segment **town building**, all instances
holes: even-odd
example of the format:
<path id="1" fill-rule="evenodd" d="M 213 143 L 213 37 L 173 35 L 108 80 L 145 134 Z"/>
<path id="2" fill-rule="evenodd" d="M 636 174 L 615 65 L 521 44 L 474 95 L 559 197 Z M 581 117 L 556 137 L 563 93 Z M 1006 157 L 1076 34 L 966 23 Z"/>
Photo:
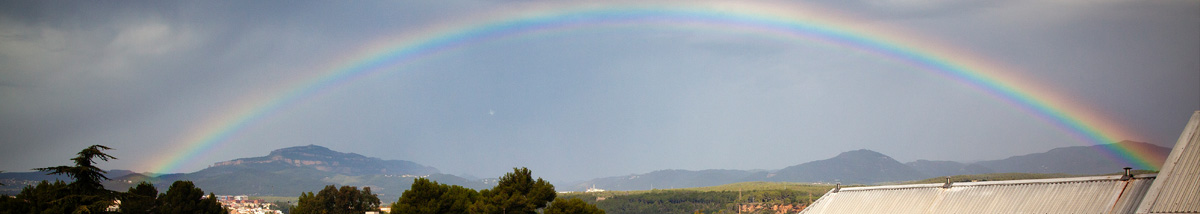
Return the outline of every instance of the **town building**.
<path id="1" fill-rule="evenodd" d="M 282 214 L 282 211 L 278 210 L 278 206 L 272 203 L 269 203 L 261 199 L 249 199 L 249 197 L 244 195 L 235 196 L 219 195 L 217 197 L 219 203 L 232 214 Z"/>
<path id="2" fill-rule="evenodd" d="M 603 192 L 607 190 L 601 189 L 596 188 L 594 184 L 593 184 L 591 188 L 586 189 L 585 193 L 590 193 Z"/>

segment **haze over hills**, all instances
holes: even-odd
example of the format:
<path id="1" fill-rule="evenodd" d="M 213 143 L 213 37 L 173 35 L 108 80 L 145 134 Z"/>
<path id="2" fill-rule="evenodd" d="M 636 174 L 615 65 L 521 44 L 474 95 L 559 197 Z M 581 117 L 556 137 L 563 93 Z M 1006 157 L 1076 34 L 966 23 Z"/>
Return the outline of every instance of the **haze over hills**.
<path id="1" fill-rule="evenodd" d="M 641 174 L 600 178 L 561 187 L 558 189 L 581 191 L 594 186 L 599 189 L 614 190 L 643 190 L 651 188 L 682 188 L 706 186 L 749 181 L 768 181 L 842 183 L 847 184 L 869 184 L 915 180 L 940 176 L 994 173 L 1061 173 L 1081 175 L 1103 174 L 1119 172 L 1127 165 L 1108 159 L 1106 146 L 1118 146 L 1146 151 L 1153 154 L 1150 161 L 1161 163 L 1171 149 L 1141 142 L 1123 141 L 1116 144 L 1105 145 L 1065 147 L 1052 149 L 1046 152 L 1015 156 L 998 160 L 983 161 L 975 163 L 964 163 L 952 161 L 941 161 L 919 160 L 907 163 L 901 163 L 883 154 L 869 150 L 859 150 L 844 152 L 832 158 L 794 165 L 775 171 L 713 170 L 692 171 L 686 170 L 664 170 Z"/>
<path id="2" fill-rule="evenodd" d="M 845 152 L 829 159 L 814 161 L 784 168 L 774 173 L 765 179 L 772 181 L 803 182 L 820 182 L 831 183 L 835 182 L 852 183 L 874 183 L 881 182 L 920 179 L 926 176 L 912 168 L 883 154 L 873 151 L 865 149 Z"/>
<path id="3" fill-rule="evenodd" d="M 196 172 L 150 176 L 135 173 L 115 178 L 105 184 L 108 189 L 123 190 L 142 181 L 150 181 L 162 190 L 172 182 L 178 180 L 190 180 L 206 191 L 222 194 L 297 196 L 302 192 L 317 191 L 326 185 L 346 185 L 371 187 L 373 192 L 383 194 L 380 198 L 390 199 L 397 197 L 410 186 L 413 179 L 417 177 L 425 177 L 439 182 L 479 189 L 491 187 L 481 181 L 474 181 L 451 175 L 441 174 L 436 168 L 401 160 L 383 160 L 378 158 L 366 157 L 358 154 L 337 152 L 321 146 L 309 145 L 274 150 L 266 156 L 237 159 L 215 163 L 210 167 Z"/>
<path id="4" fill-rule="evenodd" d="M 991 169 L 996 172 L 1052 173 L 1083 174 L 1097 174 L 1112 173 L 1123 167 L 1132 167 L 1115 161 L 1108 156 L 1115 156 L 1109 152 L 1105 145 L 1087 146 L 1065 147 L 1052 149 L 1047 152 L 1016 156 L 1000 160 L 982 161 L 974 164 Z M 1133 150 L 1148 151 L 1153 154 L 1142 158 L 1149 158 L 1148 162 L 1162 164 L 1172 149 L 1147 143 L 1130 141 L 1123 141 L 1118 143 L 1121 148 L 1133 148 Z"/>
<path id="5" fill-rule="evenodd" d="M 699 187 L 753 181 L 810 182 L 854 184 L 871 184 L 885 182 L 897 182 L 952 175 L 992 173 L 1062 173 L 1082 175 L 1113 173 L 1126 166 L 1106 157 L 1104 145 L 1055 148 L 1046 152 L 1016 156 L 1003 159 L 968 163 L 924 160 L 902 163 L 886 155 L 870 150 L 859 150 L 844 152 L 832 158 L 793 165 L 779 170 L 740 170 L 718 169 L 694 171 L 688 170 L 661 170 L 643 174 L 598 178 L 583 182 L 568 184 L 557 183 L 556 189 L 560 191 L 581 191 L 594 186 L 601 189 L 616 190 L 636 190 Z M 175 180 L 190 180 L 206 191 L 224 194 L 295 196 L 303 192 L 316 191 L 326 185 L 370 186 L 374 192 L 383 194 L 380 199 L 392 200 L 409 187 L 414 177 L 425 177 L 443 183 L 477 189 L 491 188 L 496 179 L 469 179 L 453 175 L 440 174 L 438 169 L 409 161 L 372 158 L 353 153 L 337 152 L 321 146 L 310 145 L 278 149 L 263 157 L 243 158 L 215 163 L 211 167 L 192 173 L 149 175 L 122 170 L 111 170 L 108 175 L 112 180 L 105 183 L 106 188 L 122 191 L 142 181 L 150 181 L 163 190 Z M 17 194 L 22 186 L 42 180 L 67 180 L 61 176 L 46 175 L 39 172 L 0 172 L 0 183 L 11 184 L 0 188 L 0 194 Z M 1151 161 L 1161 162 L 1171 149 L 1145 143 L 1125 141 L 1118 144 L 1124 147 L 1132 147 L 1159 155 Z"/>
<path id="6" fill-rule="evenodd" d="M 594 186 L 601 189 L 614 190 L 633 190 L 666 189 L 696 187 L 724 185 L 725 184 L 748 181 L 754 181 L 767 176 L 768 171 L 727 170 L 723 169 L 702 170 L 698 171 L 680 170 L 661 170 L 643 174 L 598 178 L 589 181 L 567 186 L 555 186 L 560 191 L 566 190 L 581 191 Z"/>
<path id="7" fill-rule="evenodd" d="M 849 184 L 864 184 L 891 181 L 915 180 L 925 178 L 922 173 L 881 153 L 866 149 L 844 152 L 832 158 L 804 163 L 773 171 L 713 170 L 690 171 L 686 170 L 665 170 L 642 174 L 614 177 L 601 178 L 569 186 L 574 190 L 582 190 L 594 186 L 601 189 L 612 190 L 643 190 L 653 188 L 684 188 L 710 186 L 739 182 L 756 181 L 844 183 Z"/>
<path id="8" fill-rule="evenodd" d="M 52 182 L 58 180 L 65 181 L 69 181 L 72 179 L 65 175 L 48 175 L 43 172 L 38 172 L 8 172 L 0 173 L 0 186 L 0 195 L 14 195 L 20 192 L 26 185 L 35 185 L 43 180 Z M 105 175 L 111 178 L 126 176 L 137 173 L 127 170 L 108 170 Z"/>

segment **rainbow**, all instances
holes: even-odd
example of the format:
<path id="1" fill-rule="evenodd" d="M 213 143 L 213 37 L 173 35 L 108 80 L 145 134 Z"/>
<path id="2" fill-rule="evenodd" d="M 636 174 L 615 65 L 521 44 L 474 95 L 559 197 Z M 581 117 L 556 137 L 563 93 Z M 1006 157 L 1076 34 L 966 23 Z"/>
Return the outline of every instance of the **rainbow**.
<path id="1" fill-rule="evenodd" d="M 572 3 L 531 4 L 434 26 L 394 36 L 387 36 L 369 43 L 323 67 L 305 73 L 277 91 L 247 96 L 222 114 L 211 117 L 173 143 L 180 145 L 175 151 L 169 151 L 150 167 L 153 172 L 168 173 L 176 170 L 185 163 L 218 147 L 228 138 L 247 126 L 284 108 L 327 90 L 374 74 L 401 70 L 404 65 L 441 52 L 492 40 L 586 27 L 629 24 L 661 24 L 665 27 L 684 26 L 739 30 L 766 35 L 823 42 L 902 63 L 973 87 L 1043 120 L 1076 138 L 1085 145 L 1111 145 L 1121 139 L 1139 139 L 1132 132 L 1064 96 L 1042 87 L 1034 81 L 1020 77 L 1012 69 L 962 50 L 925 40 L 900 30 L 871 25 L 821 8 L 798 4 L 769 4 L 738 2 L 718 2 L 698 3 L 692 2 L 685 4 L 661 3 Z M 1153 163 L 1152 153 L 1122 146 L 1106 146 L 1104 150 L 1112 158 L 1137 168 L 1156 170 L 1161 163 Z"/>

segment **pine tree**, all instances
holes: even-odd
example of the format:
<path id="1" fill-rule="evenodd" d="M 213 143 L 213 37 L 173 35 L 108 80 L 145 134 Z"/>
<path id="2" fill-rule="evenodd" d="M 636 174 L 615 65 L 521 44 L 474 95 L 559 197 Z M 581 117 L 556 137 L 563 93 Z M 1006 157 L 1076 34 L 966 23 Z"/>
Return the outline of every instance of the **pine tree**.
<path id="1" fill-rule="evenodd" d="M 157 213 L 184 213 L 207 214 L 224 214 L 228 213 L 216 199 L 215 195 L 211 194 L 208 197 L 204 197 L 204 193 L 202 189 L 198 188 L 190 181 L 175 181 L 169 188 L 167 192 L 159 195 L 157 201 Z"/>
<path id="2" fill-rule="evenodd" d="M 30 209 L 42 213 L 102 213 L 116 198 L 116 194 L 112 191 L 103 188 L 101 182 L 110 179 L 105 176 L 105 172 L 94 165 L 97 158 L 104 161 L 115 160 L 115 157 L 104 153 L 103 151 L 112 149 L 102 145 L 92 145 L 77 153 L 77 157 L 71 159 L 75 162 L 75 166 L 61 166 L 33 169 L 39 171 L 46 172 L 50 175 L 57 174 L 65 175 L 73 179 L 71 183 L 63 185 L 60 181 L 53 184 L 44 181 L 36 187 L 23 189 L 22 194 L 18 194 L 17 199 L 28 201 L 31 205 Z"/>
<path id="3" fill-rule="evenodd" d="M 122 195 L 122 202 L 120 206 L 121 213 L 132 214 L 151 213 L 156 207 L 156 200 L 159 193 L 153 185 L 147 182 L 142 182 L 134 187 L 130 187 L 128 191 Z"/>
<path id="4" fill-rule="evenodd" d="M 558 199 L 553 202 L 544 210 L 543 214 L 603 214 L 606 212 L 596 207 L 594 204 L 589 204 L 578 198 L 571 198 L 569 199 Z"/>
<path id="5" fill-rule="evenodd" d="M 493 189 L 481 191 L 481 199 L 474 204 L 469 211 L 473 213 L 530 214 L 537 213 L 537 210 L 545 207 L 556 198 L 556 193 L 553 185 L 540 178 L 536 179 L 536 181 L 532 178 L 530 170 L 526 168 L 514 168 L 514 172 L 508 173 L 500 179 L 497 185 Z"/>
<path id="6" fill-rule="evenodd" d="M 456 185 L 440 184 L 425 178 L 416 178 L 412 184 L 410 189 L 403 192 L 396 202 L 391 205 L 393 214 L 421 214 L 444 213 L 467 213 L 469 209 L 478 198 L 480 194 L 475 190 Z"/>
<path id="7" fill-rule="evenodd" d="M 333 185 L 328 185 L 316 194 L 309 192 L 300 194 L 298 205 L 292 211 L 293 214 L 353 214 L 363 213 L 367 211 L 377 211 L 380 201 L 371 191 L 369 187 L 364 187 L 362 191 L 353 186 L 344 186 L 339 189 Z"/>

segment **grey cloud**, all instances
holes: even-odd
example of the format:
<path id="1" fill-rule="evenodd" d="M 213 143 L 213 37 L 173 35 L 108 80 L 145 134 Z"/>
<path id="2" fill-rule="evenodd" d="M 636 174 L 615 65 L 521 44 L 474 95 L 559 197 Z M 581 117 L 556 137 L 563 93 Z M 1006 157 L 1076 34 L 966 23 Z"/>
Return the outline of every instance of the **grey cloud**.
<path id="1" fill-rule="evenodd" d="M 1059 129 L 971 87 L 901 63 L 828 44 L 767 39 L 748 33 L 634 27 L 569 30 L 485 41 L 435 54 L 396 68 L 332 87 L 257 119 L 181 169 L 194 171 L 217 161 L 260 155 L 281 147 L 312 144 L 388 159 L 405 159 L 437 167 L 444 172 L 493 177 L 514 166 L 528 166 L 549 180 L 566 181 L 667 169 L 772 169 L 828 157 L 845 150 L 871 148 L 902 160 L 925 159 L 972 160 L 1005 157 L 1078 143 Z M 226 114 L 245 100 L 270 99 L 283 82 L 307 75 L 372 41 L 495 10 L 520 8 L 521 2 L 464 1 L 327 3 L 323 2 L 152 2 L 100 3 L 2 2 L 0 13 L 0 143 L 12 149 L 0 156 L 0 170 L 18 171 L 58 164 L 86 144 L 116 144 L 119 160 L 103 166 L 139 170 L 156 160 L 131 148 L 159 151 L 180 147 L 177 140 L 204 121 Z M 1145 140 L 1162 145 L 1171 144 L 1183 117 L 1200 106 L 1197 86 L 1200 28 L 1195 1 L 1111 2 L 965 1 L 815 1 L 879 25 L 907 30 L 925 40 L 954 47 L 1006 65 L 1148 136 Z"/>

